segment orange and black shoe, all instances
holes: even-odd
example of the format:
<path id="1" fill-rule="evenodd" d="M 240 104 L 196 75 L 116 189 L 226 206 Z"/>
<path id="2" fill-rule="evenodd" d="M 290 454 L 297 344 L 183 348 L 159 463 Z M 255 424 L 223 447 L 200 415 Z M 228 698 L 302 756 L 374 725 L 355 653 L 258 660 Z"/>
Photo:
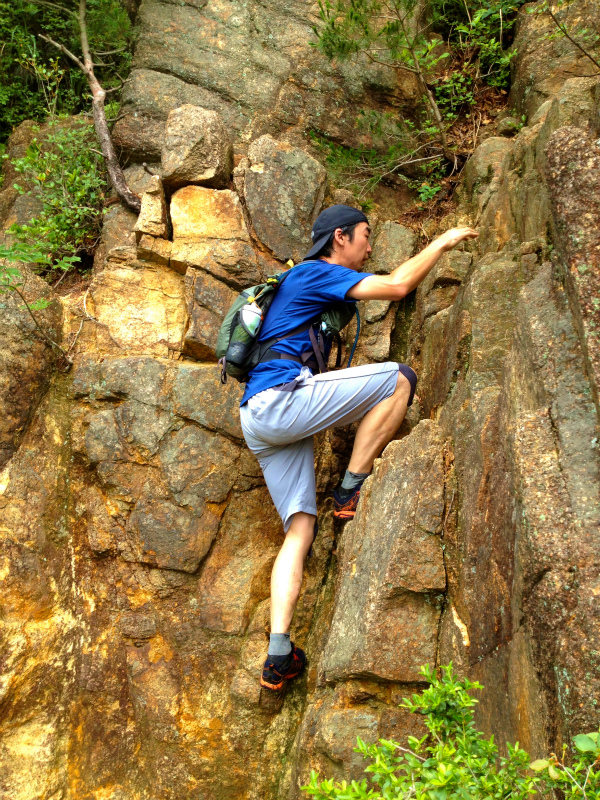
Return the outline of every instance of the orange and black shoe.
<path id="1" fill-rule="evenodd" d="M 355 516 L 360 496 L 361 485 L 349 492 L 342 489 L 340 485 L 333 493 L 334 505 L 334 517 L 344 520 L 352 519 Z"/>
<path id="2" fill-rule="evenodd" d="M 307 661 L 304 651 L 297 647 L 292 642 L 292 650 L 290 654 L 286 656 L 268 656 L 264 664 L 260 682 L 261 686 L 273 691 L 282 691 L 285 681 L 290 680 L 298 676 L 302 671 L 306 665 Z"/>

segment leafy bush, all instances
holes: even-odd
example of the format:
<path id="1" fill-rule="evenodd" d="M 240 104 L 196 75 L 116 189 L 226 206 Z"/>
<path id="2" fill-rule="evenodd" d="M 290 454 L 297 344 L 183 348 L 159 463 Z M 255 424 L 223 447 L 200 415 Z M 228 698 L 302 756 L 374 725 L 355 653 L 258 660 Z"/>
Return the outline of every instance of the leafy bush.
<path id="1" fill-rule="evenodd" d="M 80 259 L 78 255 L 85 251 L 91 253 L 96 245 L 102 222 L 102 211 L 106 182 L 102 156 L 95 148 L 94 127 L 82 118 L 70 120 L 52 120 L 48 125 L 49 132 L 42 139 L 34 138 L 24 157 L 13 161 L 14 168 L 23 177 L 27 190 L 20 184 L 15 185 L 18 191 L 37 197 L 41 204 L 41 212 L 25 226 L 14 225 L 9 231 L 19 242 L 34 243 L 43 253 L 45 260 L 36 259 L 37 264 L 65 269 Z"/>
<path id="2" fill-rule="evenodd" d="M 404 700 L 402 707 L 424 716 L 428 734 L 422 738 L 408 737 L 408 748 L 394 741 L 380 740 L 378 744 L 367 745 L 359 737 L 357 751 L 371 761 L 364 771 L 369 776 L 360 782 L 321 780 L 313 770 L 309 785 L 301 788 L 317 800 L 458 800 L 524 800 L 541 789 L 560 789 L 566 798 L 584 798 L 588 800 L 600 800 L 600 750 L 597 733 L 575 737 L 574 744 L 581 757 L 571 768 L 564 765 L 566 749 L 561 763 L 553 754 L 549 759 L 530 762 L 529 754 L 518 746 L 507 745 L 508 757 L 499 757 L 493 737 L 486 739 L 476 730 L 472 710 L 477 701 L 469 695 L 469 691 L 482 688 L 479 683 L 456 679 L 451 665 L 441 667 L 437 673 L 428 667 L 422 667 L 421 673 L 430 686 L 420 694 Z"/>
<path id="3" fill-rule="evenodd" d="M 423 693 L 404 700 L 403 707 L 424 715 L 429 734 L 420 739 L 408 737 L 408 749 L 393 741 L 381 740 L 378 744 L 368 745 L 359 739 L 357 750 L 372 760 L 365 770 L 370 780 L 335 783 L 331 780 L 321 781 L 315 771 L 311 775 L 311 782 L 302 790 L 319 800 L 399 800 L 405 798 L 436 800 L 483 800 L 489 798 L 509 798 L 519 800 L 535 793 L 535 778 L 527 776 L 528 754 L 517 746 L 509 747 L 508 758 L 500 758 L 493 737 L 487 740 L 475 729 L 472 708 L 478 702 L 468 694 L 469 690 L 482 688 L 479 684 L 457 679 L 451 665 L 441 668 L 439 676 L 426 666 L 420 672 L 431 685 Z"/>
<path id="4" fill-rule="evenodd" d="M 583 798 L 587 800 L 600 800 L 600 750 L 599 731 L 575 736 L 573 741 L 575 749 L 579 755 L 578 759 L 570 766 L 564 765 L 567 749 L 566 744 L 563 748 L 562 759 L 553 754 L 547 759 L 536 760 L 530 765 L 531 769 L 540 774 L 544 790 L 559 790 L 565 799 L 576 798 Z"/>
<path id="5" fill-rule="evenodd" d="M 64 44 L 73 52 L 80 53 L 79 32 L 74 17 L 49 4 L 38 3 L 34 0 L 0 0 L 0 120 L 0 142 L 5 141 L 13 128 L 26 118 L 42 122 L 48 113 L 78 113 L 88 105 L 88 89 L 85 77 L 65 56 L 56 54 L 54 48 L 38 39 L 38 34 L 43 33 Z M 132 26 L 119 0 L 88 0 L 88 13 L 87 18 L 90 46 L 100 64 L 95 70 L 105 88 L 117 86 L 129 70 Z"/>

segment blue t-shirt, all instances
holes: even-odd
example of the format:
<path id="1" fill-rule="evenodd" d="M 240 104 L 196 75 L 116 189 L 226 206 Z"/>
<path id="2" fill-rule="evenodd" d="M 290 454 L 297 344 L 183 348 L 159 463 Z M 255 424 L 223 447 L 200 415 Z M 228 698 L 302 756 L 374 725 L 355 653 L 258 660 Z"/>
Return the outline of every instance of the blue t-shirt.
<path id="1" fill-rule="evenodd" d="M 321 260 L 304 262 L 293 268 L 279 288 L 262 326 L 259 341 L 264 341 L 279 336 L 309 322 L 334 303 L 345 300 L 347 291 L 372 273 L 357 272 L 351 269 Z M 301 365 L 293 361 L 275 360 L 259 364 L 250 374 L 240 405 L 244 404 L 254 395 L 267 389 L 293 380 L 300 373 Z M 308 330 L 288 338 L 272 346 L 273 350 L 290 354 L 298 357 L 312 347 Z"/>

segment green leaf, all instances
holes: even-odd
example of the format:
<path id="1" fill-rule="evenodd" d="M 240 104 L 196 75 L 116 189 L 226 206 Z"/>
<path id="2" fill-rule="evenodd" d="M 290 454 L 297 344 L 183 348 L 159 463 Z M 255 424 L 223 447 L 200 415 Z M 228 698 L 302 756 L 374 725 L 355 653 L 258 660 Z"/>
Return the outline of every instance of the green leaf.
<path id="1" fill-rule="evenodd" d="M 597 750 L 597 742 L 596 742 L 598 734 L 580 734 L 574 737 L 573 741 L 577 749 L 581 752 L 593 752 Z"/>
<path id="2" fill-rule="evenodd" d="M 549 766 L 549 761 L 545 759 L 538 759 L 529 764 L 529 768 L 537 772 L 541 771 L 545 769 Z"/>
<path id="3" fill-rule="evenodd" d="M 549 776 L 552 780 L 559 780 L 561 776 L 560 774 L 551 763 L 548 768 L 548 772 Z"/>

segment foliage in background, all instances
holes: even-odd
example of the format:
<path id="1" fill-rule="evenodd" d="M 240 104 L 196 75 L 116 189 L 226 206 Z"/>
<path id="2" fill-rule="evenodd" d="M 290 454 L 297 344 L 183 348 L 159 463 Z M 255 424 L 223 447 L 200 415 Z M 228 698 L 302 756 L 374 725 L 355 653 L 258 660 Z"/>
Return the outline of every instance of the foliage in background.
<path id="1" fill-rule="evenodd" d="M 468 153 L 461 153 L 452 138 L 453 126 L 459 118 L 467 117 L 482 90 L 487 86 L 506 92 L 509 84 L 512 53 L 509 49 L 516 12 L 524 0 L 433 0 L 428 5 L 428 18 L 421 18 L 421 5 L 414 0 L 320 0 L 321 26 L 315 28 L 319 48 L 329 58 L 346 59 L 361 54 L 370 61 L 415 76 L 423 100 L 415 120 L 388 117 L 385 121 L 386 130 L 397 129 L 394 141 L 375 135 L 376 152 L 347 153 L 347 161 L 354 155 L 354 168 L 348 163 L 344 174 L 362 177 L 362 195 L 390 173 L 403 174 L 423 189 L 421 199 L 433 196 L 440 190 L 433 185 L 439 179 L 442 160 L 452 172 Z"/>
<path id="2" fill-rule="evenodd" d="M 582 798 L 586 800 L 600 800 L 600 743 L 599 736 L 600 730 L 587 734 L 580 734 L 574 737 L 573 743 L 577 756 L 570 766 L 566 765 L 567 745 L 563 746 L 563 750 L 561 758 L 552 753 L 548 759 L 536 760 L 530 765 L 531 769 L 538 773 L 542 781 L 541 787 L 547 792 L 551 790 L 558 790 L 564 799 Z"/>
<path id="3" fill-rule="evenodd" d="M 93 126 L 82 117 L 69 120 L 51 120 L 43 139 L 34 138 L 23 158 L 14 160 L 12 164 L 24 180 L 15 187 L 23 194 L 27 193 L 40 203 L 40 213 L 25 226 L 13 225 L 9 232 L 21 243 L 35 243 L 45 256 L 46 262 L 35 262 L 49 268 L 68 269 L 79 257 L 82 252 L 92 253 L 98 240 L 102 223 L 103 203 L 107 186 L 102 156 L 95 148 L 96 143 Z"/>
<path id="4" fill-rule="evenodd" d="M 478 702 L 468 694 L 470 690 L 483 688 L 479 683 L 456 679 L 451 665 L 439 667 L 439 672 L 423 666 L 421 673 L 430 686 L 420 694 L 404 700 L 402 706 L 411 712 L 424 715 L 428 734 L 422 738 L 408 737 L 408 748 L 394 741 L 380 740 L 378 744 L 367 745 L 359 737 L 357 751 L 371 761 L 364 771 L 369 776 L 360 782 L 319 781 L 319 775 L 312 771 L 310 784 L 302 789 L 317 800 L 524 800 L 542 789 L 561 788 L 566 798 L 583 798 L 587 800 L 598 800 L 600 785 L 600 751 L 597 733 L 577 736 L 574 743 L 580 760 L 569 768 L 555 756 L 531 763 L 528 754 L 517 745 L 507 745 L 508 757 L 499 757 L 493 737 L 486 739 L 475 727 L 472 707 Z"/>
<path id="5" fill-rule="evenodd" d="M 89 93 L 85 76 L 62 55 L 57 56 L 53 49 L 38 38 L 40 32 L 59 40 L 75 52 L 79 51 L 79 31 L 73 18 L 56 7 L 41 0 L 0 0 L 0 143 L 4 142 L 13 128 L 26 118 L 42 122 L 48 113 L 77 113 L 89 106 Z M 88 0 L 88 24 L 90 45 L 98 65 L 97 72 L 106 88 L 118 86 L 129 70 L 131 42 L 133 33 L 131 23 L 119 0 Z"/>

